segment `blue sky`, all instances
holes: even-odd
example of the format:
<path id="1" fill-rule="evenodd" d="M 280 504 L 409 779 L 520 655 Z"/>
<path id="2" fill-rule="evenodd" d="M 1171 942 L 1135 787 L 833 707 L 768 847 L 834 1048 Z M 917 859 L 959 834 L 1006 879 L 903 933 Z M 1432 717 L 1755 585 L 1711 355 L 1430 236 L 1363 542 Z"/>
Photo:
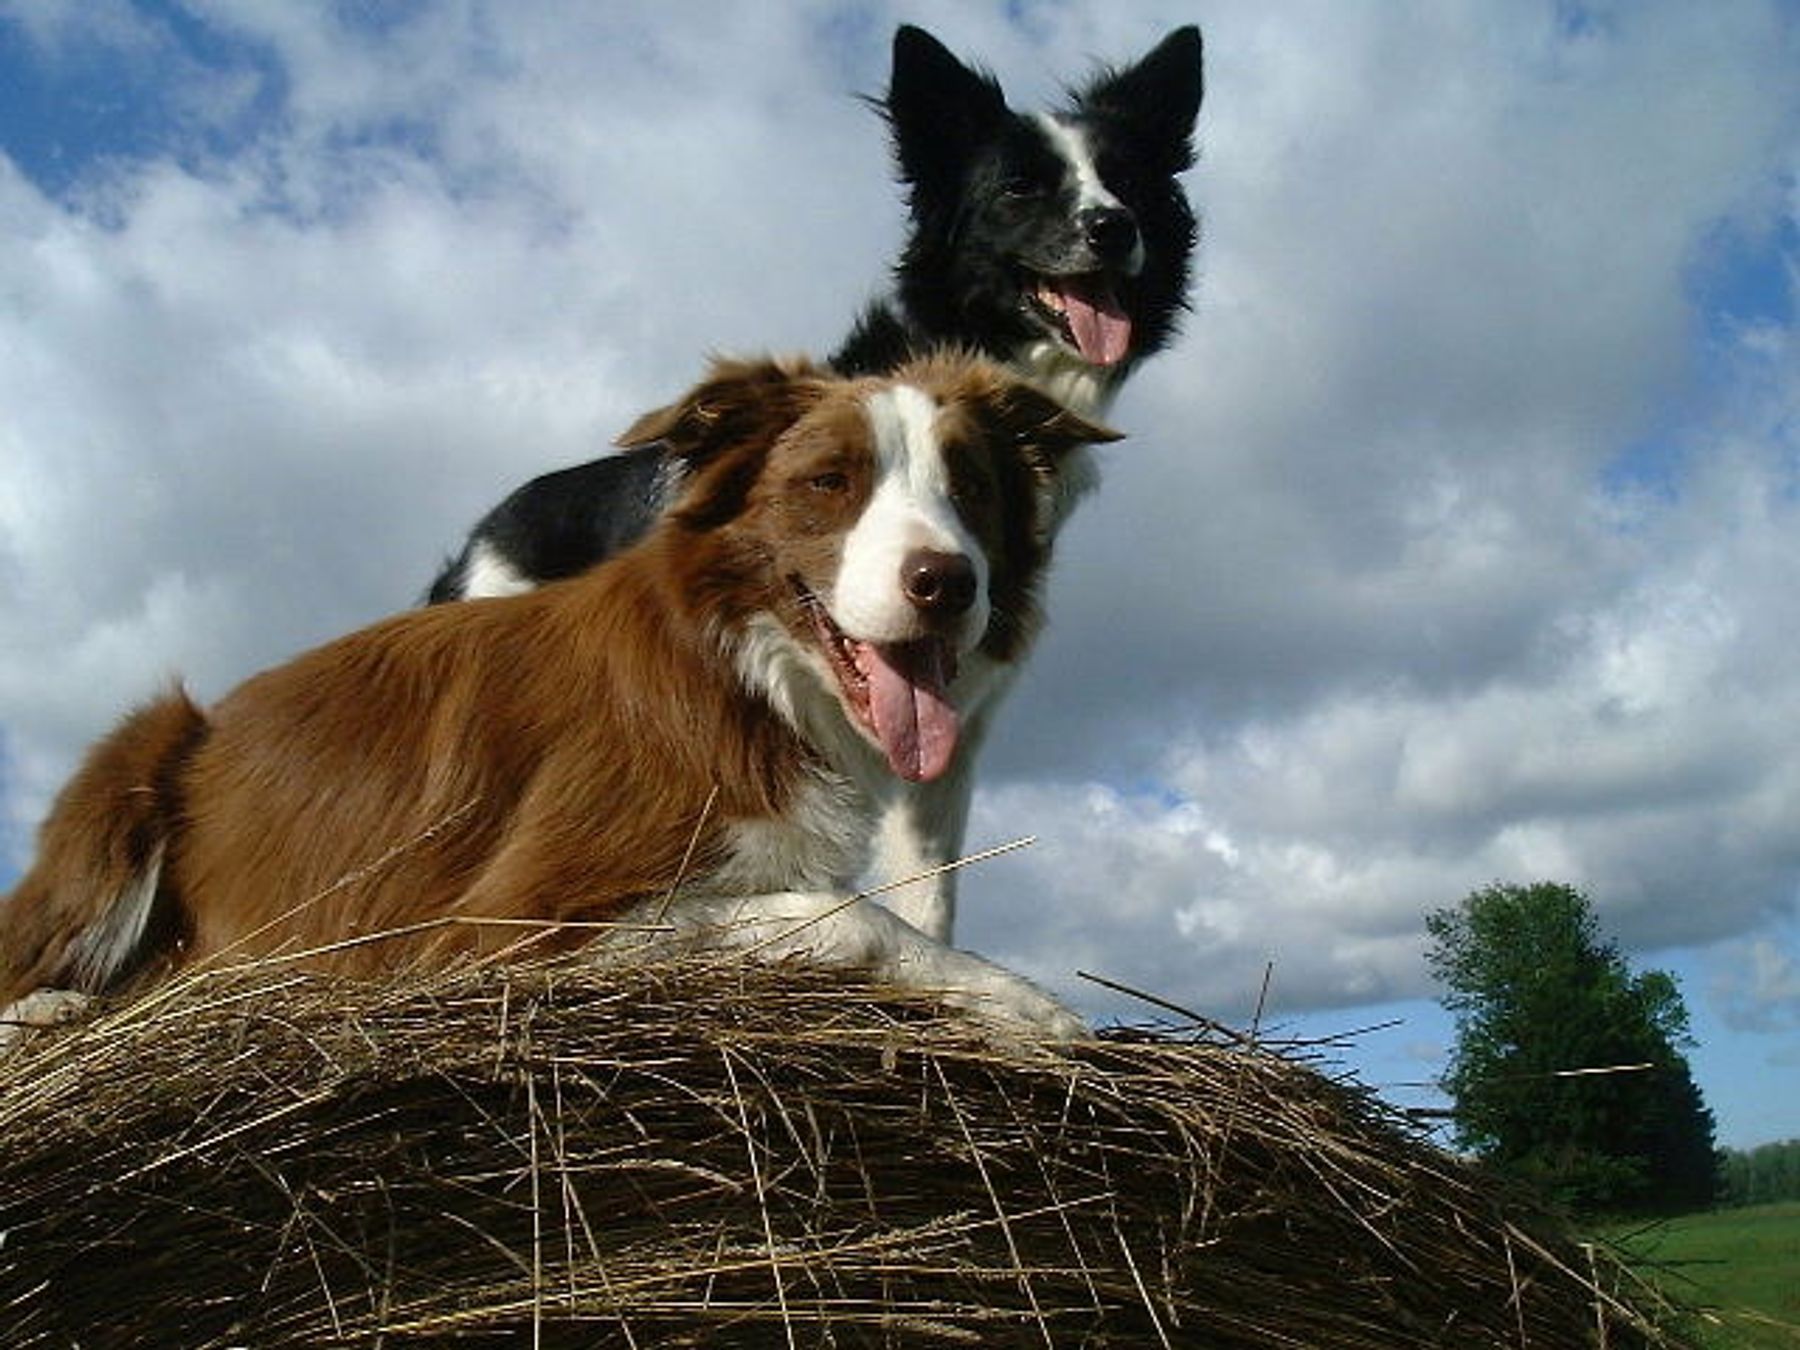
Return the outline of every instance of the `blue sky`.
<path id="1" fill-rule="evenodd" d="M 1403 1017 L 1345 1053 L 1377 1085 L 1429 1080 L 1449 1040 L 1422 967 L 1422 914 L 1495 880 L 1577 883 L 1634 961 L 1679 973 L 1700 1042 L 1694 1063 L 1728 1144 L 1800 1135 L 1800 643 L 1800 342 L 1800 39 L 1792 6 L 1646 4 L 1094 3 L 567 6 L 536 0 L 294 6 L 248 0 L 0 0 L 0 839 L 12 868 L 73 757 L 125 707 L 179 670 L 206 696 L 299 649 L 412 602 L 467 524 L 523 477 L 595 454 L 632 416 L 690 383 L 709 350 L 828 350 L 881 280 L 901 230 L 880 124 L 853 96 L 880 90 L 893 25 L 916 21 L 995 70 L 1022 106 L 1195 20 L 1207 34 L 1208 92 L 1191 192 L 1205 219 L 1194 314 L 1178 347 L 1146 368 L 1113 411 L 1128 440 L 1105 451 L 1106 485 L 1064 537 L 1046 637 L 987 755 L 971 844 L 1040 839 L 969 878 L 962 940 L 1043 977 L 1102 1017 L 1139 1011 L 1073 976 L 1084 967 L 1221 1018 L 1244 1020 L 1273 961 L 1271 1020 L 1316 1036 Z"/>
<path id="2" fill-rule="evenodd" d="M 50 30 L 35 24 L 24 6 L 0 30 L 0 68 L 6 75 L 7 152 L 14 162 L 42 190 L 62 196 L 78 189 L 110 161 L 130 162 L 170 155 L 196 170 L 209 159 L 240 152 L 279 118 L 286 91 L 285 71 L 276 51 L 230 28 L 207 22 L 203 11 L 177 4 L 143 3 L 101 19 L 91 41 L 72 36 L 41 41 Z M 233 107 L 197 106 L 188 96 L 190 84 L 238 83 L 241 87 Z"/>

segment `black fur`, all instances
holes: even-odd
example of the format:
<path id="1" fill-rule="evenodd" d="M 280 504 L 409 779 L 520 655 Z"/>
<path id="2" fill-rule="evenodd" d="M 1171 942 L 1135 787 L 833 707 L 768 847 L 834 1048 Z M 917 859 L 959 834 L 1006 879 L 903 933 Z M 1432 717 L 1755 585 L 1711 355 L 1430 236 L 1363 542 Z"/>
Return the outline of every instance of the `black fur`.
<path id="1" fill-rule="evenodd" d="M 907 187 L 912 230 L 896 268 L 892 294 L 868 306 L 829 363 L 843 374 L 884 373 L 936 345 L 959 344 L 1009 364 L 1088 412 L 1104 405 L 1135 366 L 1171 341 L 1184 308 L 1197 227 L 1176 176 L 1193 163 L 1191 133 L 1203 93 L 1201 36 L 1193 26 L 1175 30 L 1137 64 L 1099 73 L 1052 117 L 1085 138 L 1109 200 L 1082 204 L 1056 140 L 1039 119 L 1011 111 L 992 75 L 967 67 L 924 30 L 907 25 L 895 32 L 890 90 L 876 105 L 888 122 L 901 180 Z M 668 501 L 677 480 L 653 445 L 538 477 L 517 490 L 477 524 L 461 554 L 444 568 L 428 592 L 432 602 L 465 598 L 477 553 L 500 560 L 522 585 L 536 584 L 581 571 L 639 537 Z M 1105 366 L 1089 364 L 1073 351 L 1073 332 L 1041 303 L 1042 287 L 1060 277 L 1129 319 L 1129 349 Z"/>
<path id="2" fill-rule="evenodd" d="M 498 557 L 521 578 L 539 584 L 575 575 L 633 543 L 659 517 L 677 480 L 674 462 L 665 458 L 654 445 L 628 450 L 534 478 L 508 496 L 478 523 L 460 555 L 444 567 L 429 589 L 427 599 L 432 604 L 468 598 L 466 590 L 479 550 Z"/>
<path id="3" fill-rule="evenodd" d="M 1134 330 L 1131 353 L 1106 379 L 1110 392 L 1141 360 L 1168 345 L 1184 309 L 1197 226 L 1176 176 L 1193 163 L 1192 130 L 1203 93 L 1201 36 L 1193 26 L 1176 30 L 1135 66 L 1098 75 L 1058 115 L 1092 135 L 1103 181 L 1127 212 L 1144 247 L 1144 268 L 1134 277 L 1117 270 L 1117 258 L 1086 240 L 1058 162 L 1035 120 L 1012 112 L 992 75 L 966 67 L 924 30 L 905 25 L 895 34 L 892 84 L 880 107 L 890 125 L 900 176 L 908 188 L 912 231 L 896 270 L 896 293 L 868 308 L 832 361 L 844 373 L 881 373 L 921 348 L 951 340 L 972 346 L 996 359 L 1021 365 L 1021 349 L 1048 334 L 1026 297 L 1029 275 L 1107 270 Z"/>

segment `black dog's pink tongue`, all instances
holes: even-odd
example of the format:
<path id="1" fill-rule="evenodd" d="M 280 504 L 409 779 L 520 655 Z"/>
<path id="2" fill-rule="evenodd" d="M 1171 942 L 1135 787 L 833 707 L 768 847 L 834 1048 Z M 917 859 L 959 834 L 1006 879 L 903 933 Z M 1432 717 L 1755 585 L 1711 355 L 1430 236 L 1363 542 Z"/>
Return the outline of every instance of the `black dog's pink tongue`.
<path id="1" fill-rule="evenodd" d="M 947 686 L 953 674 L 954 659 L 942 641 L 929 639 L 910 643 L 878 645 L 871 643 L 856 643 L 857 665 L 868 681 L 871 718 L 877 738 L 895 775 L 909 781 L 928 782 L 943 774 L 952 760 L 959 732 L 959 715 L 949 700 Z"/>
<path id="2" fill-rule="evenodd" d="M 1100 274 L 1053 278 L 1050 282 L 1062 301 L 1064 314 L 1077 347 L 1084 359 L 1095 365 L 1112 365 L 1124 360 L 1128 353 L 1131 337 L 1131 321 L 1122 309 L 1114 292 Z"/>

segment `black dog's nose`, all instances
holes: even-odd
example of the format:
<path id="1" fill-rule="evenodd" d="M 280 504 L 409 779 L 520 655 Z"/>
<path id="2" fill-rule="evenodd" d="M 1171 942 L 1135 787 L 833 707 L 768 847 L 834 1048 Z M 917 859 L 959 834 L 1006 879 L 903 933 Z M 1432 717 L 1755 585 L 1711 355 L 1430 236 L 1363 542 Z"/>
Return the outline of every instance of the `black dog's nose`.
<path id="1" fill-rule="evenodd" d="M 1110 206 L 1090 208 L 1082 213 L 1079 223 L 1086 241 L 1103 262 L 1116 263 L 1124 261 L 1137 246 L 1138 232 L 1133 215 L 1122 207 Z"/>
<path id="2" fill-rule="evenodd" d="M 904 558 L 901 566 L 903 591 L 908 601 L 926 617 L 953 618 L 967 611 L 975 600 L 976 576 L 971 560 L 963 554 L 921 548 L 913 551 Z"/>

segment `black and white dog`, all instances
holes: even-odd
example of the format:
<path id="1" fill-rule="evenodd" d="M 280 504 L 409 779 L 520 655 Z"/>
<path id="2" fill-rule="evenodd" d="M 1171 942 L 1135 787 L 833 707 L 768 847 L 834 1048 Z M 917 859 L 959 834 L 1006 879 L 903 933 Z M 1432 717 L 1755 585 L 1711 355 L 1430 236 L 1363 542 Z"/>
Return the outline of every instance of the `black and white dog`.
<path id="1" fill-rule="evenodd" d="M 896 268 L 892 293 L 867 307 L 829 364 L 842 374 L 882 374 L 935 347 L 957 345 L 1005 363 L 1081 414 L 1102 412 L 1128 373 L 1171 341 L 1184 309 L 1197 226 L 1177 176 L 1193 164 L 1192 134 L 1203 92 L 1201 35 L 1192 26 L 1177 29 L 1134 65 L 1100 72 L 1060 110 L 1035 115 L 1014 112 L 991 74 L 967 66 L 920 28 L 902 25 L 895 34 L 890 90 L 876 105 L 887 119 L 910 210 L 911 232 Z M 543 475 L 519 488 L 483 518 L 428 591 L 432 603 L 518 593 L 582 571 L 640 537 L 672 499 L 679 484 L 677 461 L 650 445 Z M 888 880 L 918 875 L 953 861 L 960 849 L 972 785 L 967 768 L 997 696 L 970 718 L 961 770 L 905 795 L 885 821 L 877 845 L 877 873 Z M 941 941 L 950 938 L 954 908 L 953 873 L 941 873 L 898 894 L 892 908 Z M 1066 468 L 1056 520 L 1095 479 L 1085 450 Z"/>

